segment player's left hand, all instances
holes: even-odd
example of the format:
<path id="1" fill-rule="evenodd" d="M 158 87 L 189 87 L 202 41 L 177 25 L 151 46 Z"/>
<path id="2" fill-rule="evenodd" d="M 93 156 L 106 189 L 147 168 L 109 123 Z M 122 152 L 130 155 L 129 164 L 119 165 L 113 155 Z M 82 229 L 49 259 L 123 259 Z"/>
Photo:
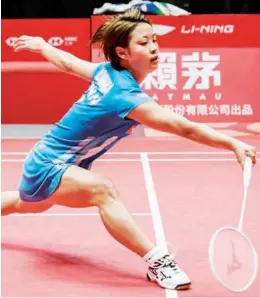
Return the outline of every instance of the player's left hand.
<path id="1" fill-rule="evenodd" d="M 28 35 L 23 35 L 19 37 L 18 37 L 13 46 L 15 52 L 21 51 L 22 50 L 26 50 L 36 52 L 40 52 L 42 49 L 45 43 L 46 43 L 43 38 L 39 37 L 27 36 Z"/>
<path id="2" fill-rule="evenodd" d="M 242 142 L 238 142 L 234 147 L 234 152 L 238 161 L 242 168 L 243 170 L 244 166 L 245 158 L 248 157 L 250 157 L 254 166 L 256 163 L 256 147 L 252 146 Z"/>

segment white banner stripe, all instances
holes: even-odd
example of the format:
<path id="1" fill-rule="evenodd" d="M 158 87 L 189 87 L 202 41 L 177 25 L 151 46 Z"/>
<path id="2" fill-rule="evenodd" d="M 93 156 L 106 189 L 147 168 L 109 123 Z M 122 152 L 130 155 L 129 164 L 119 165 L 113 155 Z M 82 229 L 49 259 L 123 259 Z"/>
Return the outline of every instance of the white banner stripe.
<path id="1" fill-rule="evenodd" d="M 61 70 L 50 62 L 32 61 L 6 61 L 1 63 L 1 71 L 4 72 L 17 72 L 21 71 L 26 72 L 61 72 Z"/>

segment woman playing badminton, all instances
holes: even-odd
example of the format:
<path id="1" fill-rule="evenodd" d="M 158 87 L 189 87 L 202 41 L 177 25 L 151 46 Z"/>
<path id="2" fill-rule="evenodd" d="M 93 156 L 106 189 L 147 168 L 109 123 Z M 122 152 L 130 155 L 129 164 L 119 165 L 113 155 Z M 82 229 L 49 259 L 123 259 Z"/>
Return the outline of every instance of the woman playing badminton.
<path id="1" fill-rule="evenodd" d="M 18 192 L 3 192 L 2 197 L 2 214 L 6 215 L 14 213 L 35 213 L 44 211 L 55 205 L 70 207 L 83 208 L 91 206 L 97 206 L 104 225 L 110 234 L 123 245 L 144 259 L 148 265 L 148 279 L 167 289 L 185 289 L 189 287 L 191 281 L 167 252 L 154 245 L 141 230 L 123 204 L 112 182 L 103 176 L 90 170 L 92 163 L 124 137 L 128 136 L 133 127 L 142 124 L 157 130 L 174 134 L 208 145 L 233 151 L 242 167 L 245 157 L 250 156 L 256 163 L 256 152 L 255 148 L 218 132 L 202 124 L 192 122 L 157 104 L 143 92 L 139 85 L 149 73 L 155 70 L 158 64 L 158 44 L 151 24 L 139 10 L 133 9 L 121 15 L 113 17 L 99 27 L 92 39 L 92 44 L 100 42 L 105 56 L 109 62 L 96 64 L 81 60 L 70 54 L 53 47 L 40 37 L 20 36 L 14 44 L 14 51 L 27 50 L 37 52 L 64 71 L 92 80 L 90 87 L 65 115 L 31 150 L 25 160 Z"/>

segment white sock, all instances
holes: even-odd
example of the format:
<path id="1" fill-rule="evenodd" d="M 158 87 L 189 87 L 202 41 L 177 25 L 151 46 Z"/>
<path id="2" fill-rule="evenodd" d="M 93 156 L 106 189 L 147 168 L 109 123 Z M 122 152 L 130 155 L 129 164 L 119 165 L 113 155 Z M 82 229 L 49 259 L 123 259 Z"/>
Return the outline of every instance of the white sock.
<path id="1" fill-rule="evenodd" d="M 143 258 L 147 263 L 152 262 L 159 259 L 168 254 L 168 252 L 166 248 L 162 248 L 155 246 L 152 250 L 147 253 Z"/>

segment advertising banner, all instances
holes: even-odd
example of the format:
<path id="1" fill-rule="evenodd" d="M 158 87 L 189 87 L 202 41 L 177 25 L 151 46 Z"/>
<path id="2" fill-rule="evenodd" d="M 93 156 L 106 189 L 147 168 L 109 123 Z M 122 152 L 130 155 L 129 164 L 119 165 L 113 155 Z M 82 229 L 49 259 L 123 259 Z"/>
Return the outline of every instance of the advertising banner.
<path id="1" fill-rule="evenodd" d="M 206 15 L 202 16 L 169 17 L 157 16 L 150 17 L 154 25 L 154 30 L 157 34 L 160 48 L 160 59 L 158 69 L 146 77 L 141 85 L 144 91 L 160 104 L 195 121 L 210 122 L 249 122 L 260 121 L 259 87 L 260 69 L 260 17 L 256 15 Z M 98 26 L 104 22 L 104 17 L 94 16 L 92 20 L 92 35 Z M 95 62 L 104 60 L 98 48 L 92 48 L 92 58 Z"/>
<path id="2" fill-rule="evenodd" d="M 80 98 L 82 92 L 88 88 L 89 82 L 74 76 L 60 72 L 59 69 L 48 62 L 40 54 L 27 51 L 14 52 L 12 46 L 16 38 L 22 35 L 38 36 L 42 37 L 48 42 L 59 49 L 67 51 L 83 59 L 90 60 L 90 54 L 89 44 L 90 34 L 90 23 L 89 19 L 25 19 L 21 20 L 2 20 L 2 123 L 7 124 L 16 123 L 31 124 L 29 123 L 48 124 L 55 123 L 69 108 L 73 102 Z"/>

